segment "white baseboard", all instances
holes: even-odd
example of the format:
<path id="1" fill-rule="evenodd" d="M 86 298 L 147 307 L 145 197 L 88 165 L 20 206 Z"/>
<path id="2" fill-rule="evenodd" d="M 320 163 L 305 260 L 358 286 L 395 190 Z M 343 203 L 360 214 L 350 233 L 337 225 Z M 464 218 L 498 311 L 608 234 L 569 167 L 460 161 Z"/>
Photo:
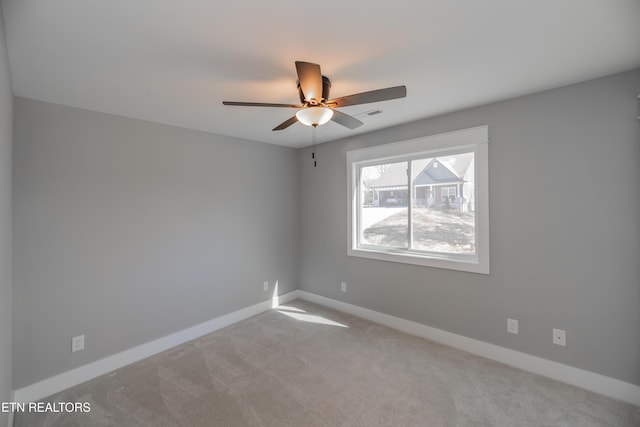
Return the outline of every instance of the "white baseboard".
<path id="1" fill-rule="evenodd" d="M 169 349 L 268 310 L 280 303 L 286 303 L 298 297 L 297 290 L 219 317 L 155 340 L 65 372 L 50 378 L 13 391 L 13 402 L 33 402 L 68 388 L 82 383 L 148 357 Z"/>
<path id="2" fill-rule="evenodd" d="M 8 413 L 8 427 L 13 427 L 14 425 L 14 413 L 15 412 L 11 411 L 9 412 Z M 11 393 L 11 402 L 15 402 L 15 393 L 13 390 Z"/>
<path id="3" fill-rule="evenodd" d="M 302 299 L 322 305 L 378 323 L 407 333 L 441 343 L 453 347 L 524 370 L 579 387 L 604 395 L 640 406 L 640 387 L 636 385 L 605 376 L 506 348 L 424 325 L 419 323 L 396 317 L 301 290 L 297 290 L 297 296 Z"/>

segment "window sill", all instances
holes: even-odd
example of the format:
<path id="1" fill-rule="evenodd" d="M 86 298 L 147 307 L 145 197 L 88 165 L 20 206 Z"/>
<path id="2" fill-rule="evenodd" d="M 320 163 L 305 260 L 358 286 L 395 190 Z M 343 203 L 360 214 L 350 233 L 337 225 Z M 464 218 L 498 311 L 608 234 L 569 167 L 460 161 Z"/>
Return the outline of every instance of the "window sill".
<path id="1" fill-rule="evenodd" d="M 475 260 L 474 261 L 450 258 L 440 258 L 433 256 L 422 256 L 413 253 L 388 251 L 373 249 L 356 248 L 358 249 L 348 249 L 348 256 L 352 256 L 371 259 L 408 264 L 469 272 L 483 274 L 490 274 L 489 263 Z"/>

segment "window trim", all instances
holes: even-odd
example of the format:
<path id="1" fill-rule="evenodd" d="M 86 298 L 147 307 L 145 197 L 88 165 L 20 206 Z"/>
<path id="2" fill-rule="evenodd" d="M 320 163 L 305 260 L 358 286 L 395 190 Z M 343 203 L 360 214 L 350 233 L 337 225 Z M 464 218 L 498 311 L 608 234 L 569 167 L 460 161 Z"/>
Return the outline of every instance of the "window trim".
<path id="1" fill-rule="evenodd" d="M 395 262 L 478 273 L 489 274 L 489 190 L 488 167 L 488 125 L 470 128 L 413 139 L 347 151 L 346 156 L 348 184 L 348 240 L 347 255 L 352 256 Z M 475 188 L 476 254 L 472 257 L 462 254 L 458 255 L 423 251 L 409 251 L 395 248 L 382 248 L 377 246 L 359 245 L 358 239 L 359 207 L 359 167 L 375 164 L 384 161 L 404 160 L 408 158 L 416 158 L 434 153 L 453 152 L 467 149 L 475 152 Z"/>

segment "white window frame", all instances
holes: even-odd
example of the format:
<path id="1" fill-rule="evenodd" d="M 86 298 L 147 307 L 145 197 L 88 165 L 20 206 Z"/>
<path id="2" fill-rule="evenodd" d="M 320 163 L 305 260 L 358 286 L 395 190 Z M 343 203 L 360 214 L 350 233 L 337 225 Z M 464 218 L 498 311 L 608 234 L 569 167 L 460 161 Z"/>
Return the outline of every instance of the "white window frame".
<path id="1" fill-rule="evenodd" d="M 348 151 L 346 155 L 348 182 L 348 255 L 372 259 L 486 274 L 490 273 L 489 250 L 489 190 L 488 167 L 488 126 L 481 126 L 472 128 Z M 358 233 L 359 213 L 359 189 L 360 181 L 359 172 L 362 167 L 383 162 L 390 162 L 432 155 L 436 156 L 463 151 L 473 151 L 475 155 L 475 235 L 476 253 L 472 256 L 432 252 L 412 251 L 404 249 L 382 247 L 359 244 Z"/>

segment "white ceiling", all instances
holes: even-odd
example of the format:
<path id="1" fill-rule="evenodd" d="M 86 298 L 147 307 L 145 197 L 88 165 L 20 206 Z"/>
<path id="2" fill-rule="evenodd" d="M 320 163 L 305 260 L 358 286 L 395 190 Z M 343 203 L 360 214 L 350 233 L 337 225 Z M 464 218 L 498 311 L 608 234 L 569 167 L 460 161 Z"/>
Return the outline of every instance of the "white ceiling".
<path id="1" fill-rule="evenodd" d="M 408 96 L 401 99 L 340 109 L 366 123 L 353 131 L 332 122 L 317 129 L 319 143 L 423 118 L 640 67 L 640 0 L 464 0 L 378 1 L 238 0 L 231 1 L 187 0 L 2 0 L 14 95 L 284 146 L 299 147 L 310 145 L 311 129 L 298 123 L 277 133 L 270 130 L 296 112 L 292 109 L 221 106 L 223 100 L 287 103 L 298 103 L 294 60 L 316 62 L 332 81 L 331 98 L 402 84 L 407 86 Z M 363 113 L 379 108 L 383 113 L 371 117 Z"/>

